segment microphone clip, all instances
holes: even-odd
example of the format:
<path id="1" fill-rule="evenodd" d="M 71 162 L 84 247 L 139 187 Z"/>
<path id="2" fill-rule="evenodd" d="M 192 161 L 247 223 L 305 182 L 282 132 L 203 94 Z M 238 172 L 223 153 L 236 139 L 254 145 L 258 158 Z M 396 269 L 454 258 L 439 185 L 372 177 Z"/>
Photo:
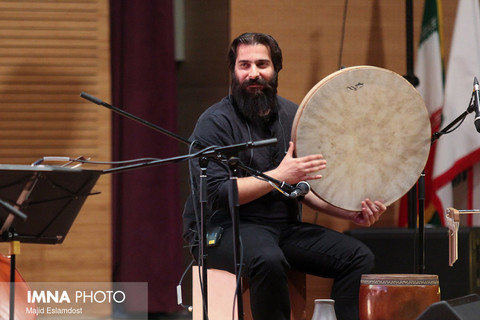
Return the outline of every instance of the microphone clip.
<path id="1" fill-rule="evenodd" d="M 274 185 L 275 188 L 287 197 L 291 199 L 297 199 L 302 198 L 310 191 L 310 187 L 309 183 L 305 181 L 301 181 L 295 185 L 291 185 L 283 181 L 278 187 Z"/>
<path id="2" fill-rule="evenodd" d="M 302 198 L 309 192 L 311 188 L 309 183 L 305 181 L 299 181 L 301 182 L 297 183 L 294 189 L 290 194 L 289 198 L 292 199 Z"/>

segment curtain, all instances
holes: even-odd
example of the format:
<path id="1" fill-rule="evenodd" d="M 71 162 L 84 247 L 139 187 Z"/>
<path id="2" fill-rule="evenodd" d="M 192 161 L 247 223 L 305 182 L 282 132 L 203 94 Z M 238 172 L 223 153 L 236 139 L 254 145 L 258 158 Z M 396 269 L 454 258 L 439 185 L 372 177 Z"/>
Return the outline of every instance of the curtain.
<path id="1" fill-rule="evenodd" d="M 179 311 L 176 300 L 176 288 L 183 270 L 183 257 L 181 231 L 181 211 L 179 203 L 179 170 L 176 164 L 166 164 L 121 172 L 112 174 L 113 191 L 112 243 L 113 251 L 112 278 L 114 282 L 148 282 L 149 292 L 148 307 L 150 313 Z M 126 1 L 110 0 L 111 26 L 112 104 L 126 111 L 174 133 L 177 131 L 176 89 L 173 20 L 173 8 L 172 1 Z M 113 160 L 139 159 L 144 157 L 165 158 L 178 156 L 178 143 L 170 137 L 129 119 L 113 113 L 112 126 Z M 128 312 L 135 312 L 133 305 Z"/>

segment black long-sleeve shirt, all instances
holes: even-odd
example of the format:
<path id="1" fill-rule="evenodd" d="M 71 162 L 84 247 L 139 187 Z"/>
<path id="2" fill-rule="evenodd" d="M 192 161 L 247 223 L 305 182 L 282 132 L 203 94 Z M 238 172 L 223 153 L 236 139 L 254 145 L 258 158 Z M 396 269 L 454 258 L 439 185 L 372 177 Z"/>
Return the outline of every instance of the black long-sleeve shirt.
<path id="1" fill-rule="evenodd" d="M 254 122 L 249 122 L 236 111 L 228 96 L 209 108 L 202 114 L 198 120 L 191 139 L 199 141 L 203 146 L 225 146 L 253 141 L 258 141 L 277 137 L 277 145 L 252 149 L 240 152 L 238 156 L 241 162 L 251 168 L 264 173 L 277 167 L 284 157 L 291 137 L 292 125 L 298 106 L 292 102 L 281 97 L 277 97 L 278 113 L 268 122 L 260 119 Z M 276 222 L 282 223 L 296 221 L 299 215 L 299 201 L 290 199 L 275 189 L 267 194 L 249 203 L 241 205 L 239 209 L 239 221 L 246 221 L 263 223 Z M 210 161 L 207 168 L 207 181 L 208 203 L 209 210 L 214 213 L 210 217 L 217 224 L 229 224 L 231 220 L 229 210 L 228 194 L 230 173 L 227 164 Z M 194 223 L 194 217 L 191 206 L 187 203 L 184 213 L 184 225 L 187 233 Z M 199 172 L 198 161 L 193 160 L 192 166 L 196 169 L 193 173 L 197 179 Z M 239 168 L 237 176 L 242 177 L 250 175 Z"/>

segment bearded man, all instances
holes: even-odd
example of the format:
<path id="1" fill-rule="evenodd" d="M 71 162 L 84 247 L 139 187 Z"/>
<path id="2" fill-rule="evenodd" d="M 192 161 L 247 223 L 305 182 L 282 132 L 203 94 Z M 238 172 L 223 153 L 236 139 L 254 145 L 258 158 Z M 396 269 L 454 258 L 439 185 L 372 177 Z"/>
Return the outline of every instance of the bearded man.
<path id="1" fill-rule="evenodd" d="M 242 276 L 247 278 L 249 284 L 251 309 L 254 320 L 290 320 L 290 305 L 286 271 L 291 270 L 334 279 L 331 296 L 335 301 L 336 316 L 339 320 L 358 319 L 358 298 L 361 275 L 372 271 L 374 258 L 370 250 L 357 240 L 324 227 L 300 221 L 301 203 L 311 207 L 315 210 L 351 221 L 362 226 L 369 226 L 377 221 L 386 208 L 382 202 L 365 199 L 362 203 L 362 210 L 358 212 L 347 211 L 330 205 L 310 192 L 301 199 L 291 199 L 280 192 L 266 181 L 239 170 L 237 179 L 239 208 L 239 232 L 241 240 Z M 253 141 L 276 138 L 278 142 L 275 146 L 252 149 L 239 153 L 238 157 L 242 163 L 275 179 L 293 185 L 304 180 L 321 179 L 321 171 L 327 164 L 322 155 L 311 155 L 299 158 L 293 156 L 294 146 L 290 139 L 292 125 L 298 106 L 294 103 L 277 95 L 278 74 L 282 67 L 282 53 L 275 39 L 269 35 L 258 33 L 247 33 L 239 36 L 232 42 L 228 55 L 228 61 L 232 79 L 231 94 L 206 110 L 198 120 L 191 139 L 199 142 L 204 146 L 225 146 Z M 207 248 L 208 267 L 235 272 L 232 227 L 228 197 L 230 173 L 227 164 L 211 161 L 207 167 L 208 227 L 223 227 L 223 236 L 216 246 Z M 184 238 L 190 243 L 194 257 L 198 252 L 198 229 L 193 204 L 198 203 L 198 188 L 193 184 L 193 197 L 188 200 L 184 212 Z M 194 177 L 199 177 L 198 163 L 194 161 Z"/>

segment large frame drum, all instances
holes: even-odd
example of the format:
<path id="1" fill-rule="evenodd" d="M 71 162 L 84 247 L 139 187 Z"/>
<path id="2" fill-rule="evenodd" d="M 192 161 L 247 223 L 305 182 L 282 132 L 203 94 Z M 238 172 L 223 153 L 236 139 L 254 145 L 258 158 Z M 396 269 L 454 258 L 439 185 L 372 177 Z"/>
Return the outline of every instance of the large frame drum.
<path id="1" fill-rule="evenodd" d="M 327 161 L 327 168 L 321 171 L 322 179 L 310 181 L 312 190 L 318 197 L 335 206 L 352 211 L 361 211 L 361 202 L 365 199 L 380 200 L 388 206 L 407 193 L 419 178 L 425 166 L 430 149 L 431 131 L 428 113 L 423 100 L 415 88 L 401 76 L 389 70 L 368 66 L 357 66 L 340 70 L 326 77 L 313 87 L 303 100 L 297 112 L 292 129 L 292 139 L 295 144 L 295 152 L 298 157 L 314 154 L 322 154 Z"/>

